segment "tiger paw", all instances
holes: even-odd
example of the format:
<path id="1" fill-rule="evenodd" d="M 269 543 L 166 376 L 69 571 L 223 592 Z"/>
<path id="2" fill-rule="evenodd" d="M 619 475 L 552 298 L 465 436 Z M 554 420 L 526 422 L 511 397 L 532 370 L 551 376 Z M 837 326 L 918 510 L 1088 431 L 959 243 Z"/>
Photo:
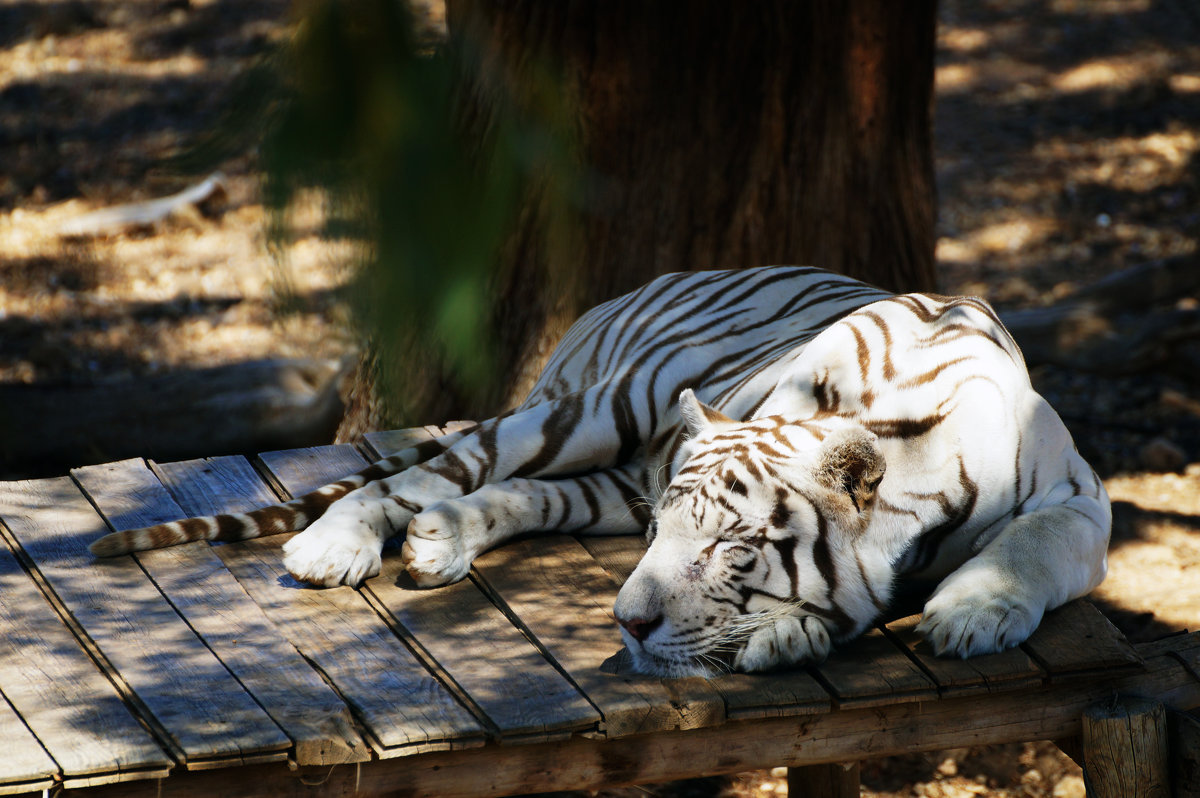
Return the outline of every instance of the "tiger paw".
<path id="1" fill-rule="evenodd" d="M 819 662 L 825 659 L 830 649 L 830 639 L 824 624 L 814 615 L 784 617 L 765 624 L 752 633 L 745 646 L 737 655 L 734 662 L 735 670 L 749 672 L 763 671 L 810 662 Z"/>
<path id="2" fill-rule="evenodd" d="M 402 560 L 409 574 L 420 587 L 435 587 L 459 581 L 467 575 L 472 560 L 463 549 L 461 537 L 440 513 L 428 511 L 417 515 L 410 523 L 402 549 Z"/>
<path id="3" fill-rule="evenodd" d="M 1036 628 L 1041 619 L 1042 611 L 1011 596 L 956 595 L 962 591 L 951 589 L 938 591 L 926 604 L 922 619 L 916 629 L 930 644 L 937 655 L 965 658 L 972 656 L 999 652 L 1019 644 L 1028 638 Z"/>
<path id="4" fill-rule="evenodd" d="M 283 545 L 285 567 L 297 580 L 324 587 L 343 585 L 356 586 L 379 573 L 381 568 L 381 543 L 377 535 L 340 531 L 335 534 L 315 525 L 297 535 Z"/>

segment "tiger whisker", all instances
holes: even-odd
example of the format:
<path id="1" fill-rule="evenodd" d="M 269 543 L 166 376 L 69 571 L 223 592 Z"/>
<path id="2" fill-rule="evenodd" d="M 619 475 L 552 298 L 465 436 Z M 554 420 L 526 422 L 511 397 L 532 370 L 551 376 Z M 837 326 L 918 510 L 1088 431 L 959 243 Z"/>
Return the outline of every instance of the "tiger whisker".
<path id="1" fill-rule="evenodd" d="M 738 616 L 732 623 L 727 625 L 720 633 L 717 644 L 712 650 L 728 648 L 731 654 L 741 649 L 753 634 L 765 626 L 787 617 L 794 616 L 805 603 L 803 600 L 794 600 L 781 603 L 769 609 Z"/>

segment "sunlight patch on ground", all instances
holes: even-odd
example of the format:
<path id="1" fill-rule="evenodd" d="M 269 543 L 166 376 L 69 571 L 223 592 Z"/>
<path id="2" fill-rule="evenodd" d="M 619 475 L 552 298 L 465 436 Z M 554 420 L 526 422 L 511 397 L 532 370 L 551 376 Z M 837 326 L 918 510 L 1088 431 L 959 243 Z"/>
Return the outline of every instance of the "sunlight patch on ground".
<path id="1" fill-rule="evenodd" d="M 989 46 L 992 42 L 991 34 L 983 28 L 948 26 L 942 25 L 939 30 L 938 37 L 938 44 L 939 48 L 958 54 L 969 54 Z"/>
<path id="2" fill-rule="evenodd" d="M 986 225 L 977 230 L 955 237 L 942 237 L 937 240 L 936 257 L 939 262 L 972 262 L 1002 253 L 1014 253 L 1042 243 L 1061 228 L 1056 218 L 1025 215 L 1021 217 Z"/>
<path id="3" fill-rule="evenodd" d="M 1103 184 L 1118 190 L 1144 192 L 1165 185 L 1181 181 L 1200 147 L 1200 134 L 1194 129 L 1179 127 L 1139 137 L 1101 138 L 1084 140 L 1056 138 L 1037 142 L 1032 150 L 1034 156 L 1048 163 L 1058 163 L 1067 180 L 1079 184 Z"/>
<path id="4" fill-rule="evenodd" d="M 91 77 L 133 77 L 147 79 L 157 79 L 167 77 L 187 77 L 200 75 L 210 68 L 209 60 L 189 52 L 175 54 L 166 58 L 147 60 L 130 59 L 115 63 L 107 54 L 117 48 L 124 46 L 126 37 L 119 31 L 103 30 L 61 40 L 53 36 L 18 43 L 11 50 L 12 57 L 4 59 L 3 63 L 7 68 L 0 70 L 0 91 L 18 82 L 55 78 L 68 79 L 85 74 Z"/>
<path id="5" fill-rule="evenodd" d="M 1053 0 L 1048 4 L 1051 11 L 1058 14 L 1083 14 L 1096 15 L 1105 14 L 1109 15 L 1138 13 L 1150 10 L 1152 4 L 1151 0 Z"/>
<path id="6" fill-rule="evenodd" d="M 1169 67 L 1172 57 L 1169 52 L 1149 52 L 1120 56 L 1112 56 L 1086 61 L 1054 76 L 1049 85 L 1055 91 L 1068 94 L 1091 91 L 1126 90 L 1146 81 L 1160 77 Z"/>
<path id="7" fill-rule="evenodd" d="M 1105 483 L 1114 504 L 1131 506 L 1123 515 L 1132 518 L 1132 536 L 1127 530 L 1118 529 L 1109 557 L 1109 576 L 1093 595 L 1128 610 L 1152 613 L 1157 620 L 1179 629 L 1200 629 L 1200 471 L 1200 464 L 1193 464 L 1182 474 L 1120 476 L 1108 479 Z M 1123 523 L 1119 510 L 1118 523 Z"/>
<path id="8" fill-rule="evenodd" d="M 1200 74 L 1177 74 L 1169 77 L 1168 80 L 1169 85 L 1174 92 L 1191 94 L 1200 93 Z"/>
<path id="9" fill-rule="evenodd" d="M 959 64 L 951 64 L 937 67 L 935 71 L 935 89 L 940 94 L 949 93 L 953 94 L 966 92 L 974 88 L 978 82 L 979 72 L 975 65 Z"/>

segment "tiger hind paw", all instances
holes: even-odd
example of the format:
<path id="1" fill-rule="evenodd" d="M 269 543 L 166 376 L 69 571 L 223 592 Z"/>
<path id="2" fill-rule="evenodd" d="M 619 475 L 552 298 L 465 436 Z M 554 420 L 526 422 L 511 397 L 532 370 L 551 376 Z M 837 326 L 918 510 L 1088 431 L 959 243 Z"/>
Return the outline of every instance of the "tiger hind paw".
<path id="1" fill-rule="evenodd" d="M 420 587 L 435 587 L 459 581 L 467 575 L 472 559 L 464 550 L 462 538 L 449 523 L 436 512 L 426 512 L 416 516 L 409 525 L 406 537 L 402 547 L 402 557 L 406 570 Z"/>

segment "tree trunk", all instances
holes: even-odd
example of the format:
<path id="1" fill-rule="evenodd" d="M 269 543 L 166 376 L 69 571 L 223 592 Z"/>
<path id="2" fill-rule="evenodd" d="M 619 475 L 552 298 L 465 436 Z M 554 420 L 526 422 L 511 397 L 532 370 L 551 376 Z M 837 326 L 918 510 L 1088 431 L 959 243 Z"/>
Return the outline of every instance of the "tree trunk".
<path id="1" fill-rule="evenodd" d="M 581 312 L 666 272 L 779 264 L 815 264 L 894 290 L 934 290 L 934 190 L 930 118 L 935 40 L 935 1 L 895 3 L 888 0 L 675 4 L 587 0 L 448 0 L 450 31 L 464 34 L 485 52 L 484 69 L 519 90 L 551 72 L 565 83 L 560 94 L 576 138 L 576 157 L 590 177 L 587 199 L 570 221 L 569 248 L 548 249 L 536 227 L 543 218 L 533 197 L 498 268 L 495 326 L 504 356 L 505 392 L 492 407 L 429 407 L 427 422 L 450 416 L 484 416 L 516 403 L 527 392 L 558 337 Z M 488 105 L 480 81 L 473 102 Z"/>

